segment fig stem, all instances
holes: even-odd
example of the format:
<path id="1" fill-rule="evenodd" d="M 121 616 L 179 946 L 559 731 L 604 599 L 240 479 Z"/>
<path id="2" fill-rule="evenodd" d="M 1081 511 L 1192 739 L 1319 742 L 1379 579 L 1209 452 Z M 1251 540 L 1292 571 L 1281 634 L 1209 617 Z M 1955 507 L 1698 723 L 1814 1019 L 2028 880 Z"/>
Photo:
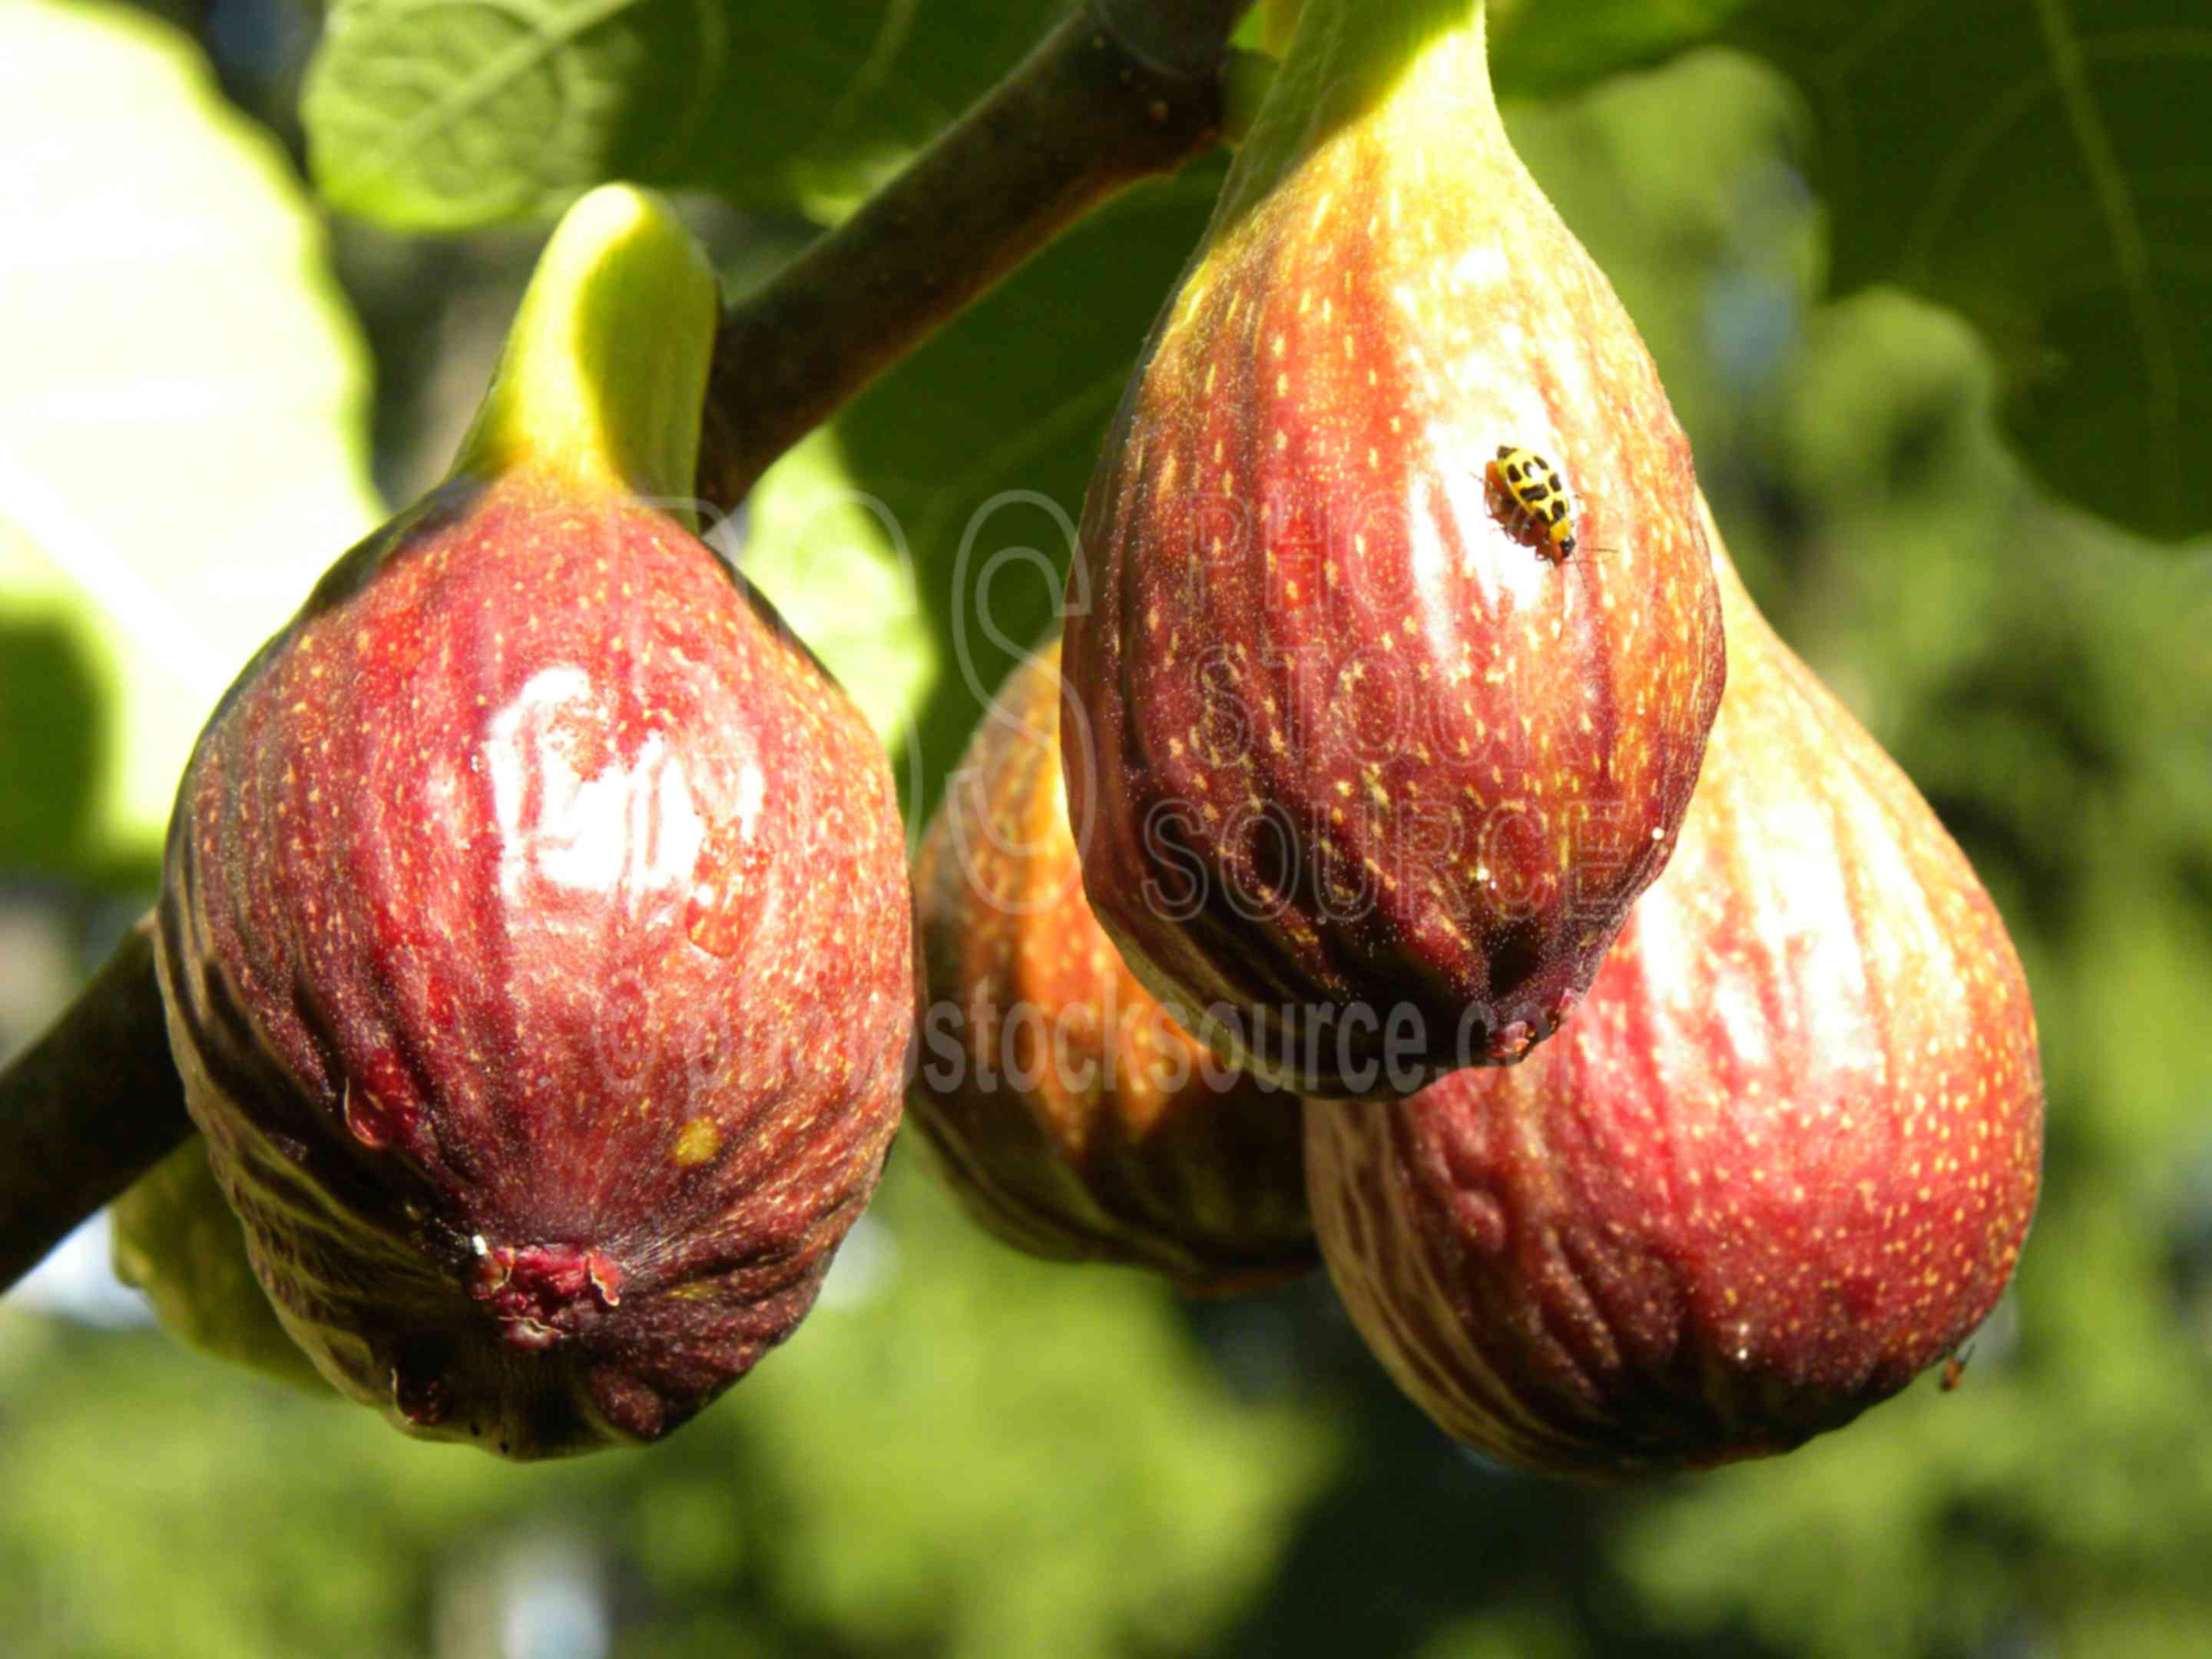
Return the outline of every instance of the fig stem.
<path id="1" fill-rule="evenodd" d="M 1328 133 L 1367 118 L 1388 100 L 1400 123 L 1423 118 L 1429 131 L 1415 136 L 1443 155 L 1473 143 L 1469 116 L 1501 134 L 1487 71 L 1486 0 L 1303 0 L 1267 100 L 1249 123 L 1239 149 L 1238 162 L 1217 204 L 1209 240 L 1269 195 Z M 1279 14 L 1268 21 L 1278 30 L 1283 21 Z"/>
<path id="2" fill-rule="evenodd" d="M 753 293 L 726 308 L 714 348 L 697 493 L 717 510 L 732 511 L 774 460 L 1054 236 L 1128 185 L 1176 169 L 1219 142 L 1230 32 L 1251 0 L 1087 0 L 1007 76 L 860 208 Z"/>
<path id="3" fill-rule="evenodd" d="M 167 1042 L 164 1012 L 155 972 L 151 913 L 135 924 L 89 984 L 46 1032 L 0 1072 L 0 1291 L 12 1285 L 85 1218 L 112 1199 L 194 1131 Z"/>
<path id="4" fill-rule="evenodd" d="M 1285 56 L 1296 29 L 1304 0 L 1259 0 L 1259 49 L 1279 61 Z"/>
<path id="5" fill-rule="evenodd" d="M 627 185 L 605 185 L 583 196 L 562 217 L 538 263 L 510 332 L 498 372 L 453 469 L 489 480 L 525 463 L 560 474 L 580 495 L 606 489 L 641 493 L 691 528 L 690 490 L 696 471 L 709 349 L 718 330 L 719 287 L 702 251 L 660 197 Z"/>

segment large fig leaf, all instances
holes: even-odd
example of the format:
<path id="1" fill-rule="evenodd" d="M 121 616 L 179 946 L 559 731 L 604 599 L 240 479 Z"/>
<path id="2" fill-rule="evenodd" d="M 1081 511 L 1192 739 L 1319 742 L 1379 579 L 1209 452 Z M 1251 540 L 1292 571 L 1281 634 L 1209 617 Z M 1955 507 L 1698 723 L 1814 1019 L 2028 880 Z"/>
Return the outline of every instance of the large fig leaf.
<path id="1" fill-rule="evenodd" d="M 2095 5 L 1994 0 L 1853 9 L 1816 0 L 1765 0 L 1738 13 L 1725 38 L 1768 58 L 1796 80 L 1816 118 L 1815 182 L 1831 215 L 1832 286 L 1839 293 L 1891 282 L 1959 310 L 1983 332 L 2005 373 L 2004 426 L 2045 487 L 2139 533 L 2174 538 L 2212 530 L 2212 37 L 2199 0 L 2102 0 Z"/>
<path id="2" fill-rule="evenodd" d="M 1996 0 L 1852 8 L 1819 0 L 1698 0 L 1661 8 L 1616 0 L 1572 7 L 1493 0 L 1497 84 L 1508 95 L 1558 94 L 1702 43 L 1720 41 L 1759 55 L 1796 85 L 1812 117 L 1808 163 L 1829 216 L 1830 288 L 1838 295 L 1889 283 L 1956 310 L 1978 328 L 1997 359 L 2007 392 L 2000 413 L 2008 437 L 2046 489 L 2140 534 L 2173 539 L 2212 530 L 2212 46 L 2197 0 L 2118 0 L 2093 6 Z"/>
<path id="3" fill-rule="evenodd" d="M 742 0 L 339 0 L 310 69 L 303 105 L 313 173 L 334 204 L 398 228 L 453 228 L 556 211 L 578 191 L 610 177 L 710 188 L 742 204 L 835 216 L 872 187 L 1012 65 L 1066 8 L 1055 0 L 957 0 L 922 8 L 902 0 L 819 0 L 818 3 L 767 6 Z"/>
<path id="4" fill-rule="evenodd" d="M 252 651 L 289 615 L 323 565 L 380 516 L 367 481 L 364 347 L 328 270 L 322 234 L 277 143 L 224 101 L 199 51 L 173 28 L 131 9 L 17 0 L 0 14 L 0 625 L 15 665 L 27 642 L 57 676 L 45 687 L 7 676 L 7 773 L 14 789 L 56 765 L 76 765 L 86 798 L 60 847 L 55 824 L 27 826 L 28 843 L 0 847 L 0 860 L 87 860 L 157 847 L 183 761 L 212 703 Z M 11 717 L 51 705 L 63 719 L 31 727 Z M 100 734 L 93 755 L 68 751 L 72 735 Z M 110 702 L 105 726 L 84 713 L 94 696 Z M 16 749 L 45 757 L 34 769 L 16 765 Z"/>
<path id="5" fill-rule="evenodd" d="M 1731 15 L 1751 0 L 1676 0 L 1657 6 L 1646 0 L 1580 0 L 1574 5 L 1545 3 L 1545 0 L 1492 0 L 1489 18 L 1493 82 L 1502 96 L 1535 96 L 1571 92 L 1620 70 L 1648 64 L 1708 40 Z"/>

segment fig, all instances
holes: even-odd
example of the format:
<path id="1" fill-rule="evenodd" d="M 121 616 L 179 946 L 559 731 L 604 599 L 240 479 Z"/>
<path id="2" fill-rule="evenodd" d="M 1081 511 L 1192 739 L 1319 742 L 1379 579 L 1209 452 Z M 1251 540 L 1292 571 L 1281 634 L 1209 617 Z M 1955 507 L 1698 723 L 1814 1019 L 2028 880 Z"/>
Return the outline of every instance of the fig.
<path id="1" fill-rule="evenodd" d="M 186 1100 L 277 1317 L 325 1377 L 407 1431 L 528 1458 L 655 1439 L 687 1419 L 790 1333 L 811 1304 L 836 1246 L 870 1198 L 896 1123 L 918 995 L 904 842 L 886 759 L 854 705 L 761 599 L 697 538 L 687 504 L 719 297 L 699 249 L 657 198 L 611 185 L 581 198 L 559 224 L 531 282 L 487 400 L 447 479 L 339 560 L 220 702 L 189 761 L 170 828 L 158 916 L 158 969 Z"/>
<path id="2" fill-rule="evenodd" d="M 1547 1473 L 1599 1476 L 1691 1468 L 1783 1451 L 1851 1419 L 1955 1351 L 1991 1310 L 2018 1260 L 2039 1194 L 2043 1098 L 2035 1025 L 2022 970 L 1996 909 L 1964 857 L 1906 776 L 1771 630 L 1738 580 L 1711 531 L 1729 640 L 1727 690 L 1678 847 L 1563 1031 L 1517 1069 L 1460 1072 L 1401 1103 L 1310 1108 L 1307 1151 L 1316 1225 L 1333 1279 L 1364 1337 L 1404 1389 L 1448 1432 L 1497 1460 Z"/>
<path id="3" fill-rule="evenodd" d="M 112 1261 L 117 1278 L 144 1292 L 162 1327 L 179 1340 L 207 1353 L 328 1398 L 331 1387 L 282 1325 L 255 1275 L 241 1228 L 212 1172 L 204 1137 L 193 1134 L 126 1189 L 112 1206 Z"/>
<path id="4" fill-rule="evenodd" d="M 1206 237 L 1149 339 L 1090 487 L 1066 607 L 1067 787 L 1090 902 L 1134 973 L 1187 1028 L 1260 1075 L 1308 1095 L 1402 1097 L 1460 1065 L 1512 1062 L 1550 1032 L 1595 975 L 1632 902 L 1665 865 L 1687 804 L 1726 672 L 1723 637 L 1687 446 L 1631 319 L 1509 145 L 1488 83 L 1480 3 L 1308 1 L 1276 82 L 1234 165 Z"/>
<path id="5" fill-rule="evenodd" d="M 1066 814 L 1060 760 L 1060 642 L 1055 636 L 1013 671 L 975 736 L 921 843 L 915 872 L 921 934 L 933 996 L 909 1106 L 957 1194 L 981 1224 L 1012 1245 L 1048 1259 L 1103 1261 L 1152 1269 L 1196 1295 L 1241 1291 L 1308 1271 L 1319 1263 L 1306 1206 L 1298 1100 L 1225 1066 L 1172 1021 L 1121 963 L 1085 902 Z"/>

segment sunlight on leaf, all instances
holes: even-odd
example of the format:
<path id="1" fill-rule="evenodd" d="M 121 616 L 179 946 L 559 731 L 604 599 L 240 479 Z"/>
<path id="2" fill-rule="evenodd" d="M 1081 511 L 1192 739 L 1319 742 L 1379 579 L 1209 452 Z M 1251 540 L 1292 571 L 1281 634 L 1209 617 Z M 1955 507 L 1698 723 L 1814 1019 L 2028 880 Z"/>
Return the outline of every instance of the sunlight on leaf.
<path id="1" fill-rule="evenodd" d="M 913 0 L 769 7 L 726 0 L 340 0 L 312 66 L 302 103 L 313 172 L 324 195 L 342 209 L 402 228 L 452 228 L 556 211 L 578 191 L 608 178 L 712 188 L 738 204 L 837 217 L 1016 62 L 1065 8 L 1048 0 L 932 5 L 922 29 Z"/>
<path id="2" fill-rule="evenodd" d="M 854 696 L 881 739 L 896 753 L 934 680 L 937 662 L 902 526 L 884 502 L 852 481 L 829 431 L 811 434 L 768 472 L 750 500 L 737 562 Z M 728 550 L 731 536 L 712 537 Z"/>
<path id="3" fill-rule="evenodd" d="M 59 618 L 115 706 L 112 755 L 92 811 L 91 836 L 112 851 L 157 846 L 182 763 L 214 702 L 254 649 L 289 616 L 321 570 L 379 516 L 366 479 L 365 349 L 328 271 L 322 238 L 277 144 L 224 102 L 196 47 L 139 11 L 22 1 L 0 14 L 0 620 Z"/>

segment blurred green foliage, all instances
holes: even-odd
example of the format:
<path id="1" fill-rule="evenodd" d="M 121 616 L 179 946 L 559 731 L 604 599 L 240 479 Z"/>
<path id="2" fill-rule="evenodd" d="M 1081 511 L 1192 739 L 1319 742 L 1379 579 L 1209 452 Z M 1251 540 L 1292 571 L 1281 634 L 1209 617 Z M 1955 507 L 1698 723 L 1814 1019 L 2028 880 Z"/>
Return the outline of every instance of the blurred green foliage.
<path id="1" fill-rule="evenodd" d="M 2051 1103 L 2045 1200 L 2014 1289 L 1977 1342 L 1958 1392 L 1924 1382 L 1848 1430 L 1774 1462 L 1621 1491 L 1555 1486 L 1479 1467 L 1394 1394 L 1317 1279 L 1232 1303 L 1187 1304 L 1134 1274 L 1030 1263 L 978 1234 L 904 1152 L 808 1323 L 724 1402 L 655 1450 L 526 1468 L 402 1439 L 370 1416 L 225 1369 L 162 1338 L 0 1306 L 0 1645 L 45 1656 L 474 1656 L 1332 1655 L 2174 1655 L 2212 1645 L 2212 547 L 2153 548 L 2051 502 L 2000 441 L 2001 365 L 1961 320 L 1889 287 L 1822 302 L 1833 228 L 1866 205 L 1807 183 L 1807 106 L 1751 59 L 1708 52 L 1508 114 L 1517 143 L 1622 292 L 1659 361 L 1739 563 L 1777 623 L 1901 759 L 1973 858 L 2016 933 L 2042 1018 Z M 1132 194 L 1042 255 L 771 473 L 742 526 L 744 558 L 902 747 L 910 801 L 930 797 L 1006 662 L 1048 615 L 1089 460 L 1155 304 L 1200 224 L 1216 169 Z M 144 690 L 135 649 L 65 645 L 0 566 L 8 780 L 0 878 L 33 868 L 100 883 L 83 805 L 109 786 L 118 712 Z M 342 232 L 342 267 L 375 343 L 387 451 L 453 428 L 478 391 L 520 264 L 507 241 L 418 244 Z M 211 100 L 123 110 L 81 86 L 74 100 L 118 155 L 234 143 L 242 119 Z M 1014 34 L 969 42 L 931 9 L 897 8 L 900 53 L 961 86 Z M 805 230 L 791 218 L 716 216 L 700 217 L 733 270 Z M 45 337 L 98 335 L 112 299 L 94 287 L 75 310 L 43 289 Z M 328 266 L 318 247 L 251 261 L 258 279 L 323 293 Z M 341 398 L 289 436 L 343 457 L 361 429 Z M 40 7 L 134 40 L 151 37 L 100 8 Z M 300 590 L 343 542 L 294 550 Z M 227 85 L 283 88 L 261 63 Z"/>
<path id="2" fill-rule="evenodd" d="M 404 1440 L 370 1413 L 325 1402 L 175 1347 L 154 1331 L 101 1335 L 23 1317 L 0 1327 L 0 1386 L 11 1498 L 0 1519 L 0 1601 L 21 1655 L 367 1656 L 438 1650 L 441 1631 L 489 1609 L 497 1632 L 502 1562 L 532 1558 L 547 1536 L 572 1540 L 608 1578 L 628 1652 L 687 1655 L 941 1651 L 980 1659 L 1006 1654 L 1105 1655 L 1176 1647 L 1218 1632 L 1261 1592 L 1292 1528 L 1340 1455 L 1340 1431 L 1310 1402 L 1243 1399 L 1191 1343 L 1169 1300 L 1130 1274 L 1080 1286 L 988 1241 L 902 1156 L 832 1290 L 793 1344 L 745 1382 L 743 1395 L 652 1451 L 523 1467 Z M 442 1650 L 500 1654 L 496 1643 Z"/>

